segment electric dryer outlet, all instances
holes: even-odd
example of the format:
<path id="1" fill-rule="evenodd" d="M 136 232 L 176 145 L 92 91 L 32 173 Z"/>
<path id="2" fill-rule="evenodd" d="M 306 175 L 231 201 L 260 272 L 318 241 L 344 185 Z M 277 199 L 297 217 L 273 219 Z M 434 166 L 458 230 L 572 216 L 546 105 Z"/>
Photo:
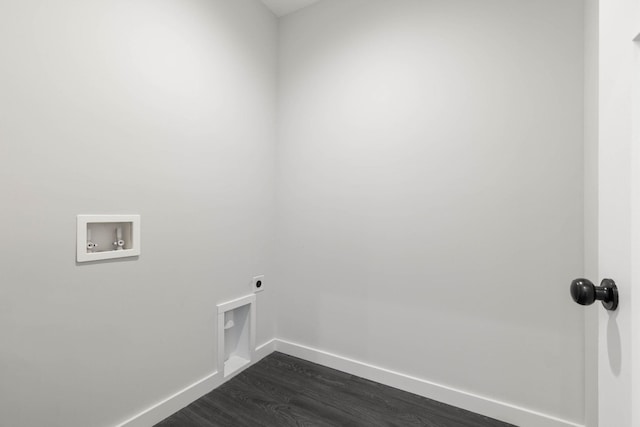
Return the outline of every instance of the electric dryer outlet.
<path id="1" fill-rule="evenodd" d="M 257 276 L 253 277 L 252 282 L 252 291 L 255 293 L 263 291 L 265 288 L 264 275 L 259 275 L 261 276 Z"/>

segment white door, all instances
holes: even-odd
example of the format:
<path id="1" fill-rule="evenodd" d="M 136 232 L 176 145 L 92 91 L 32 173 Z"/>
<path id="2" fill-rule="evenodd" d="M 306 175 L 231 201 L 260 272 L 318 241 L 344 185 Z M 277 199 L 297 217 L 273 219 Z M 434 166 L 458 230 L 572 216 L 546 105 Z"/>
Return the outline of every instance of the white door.
<path id="1" fill-rule="evenodd" d="M 634 120 L 637 126 L 640 101 L 634 81 L 640 72 L 636 60 L 638 45 L 633 40 L 640 30 L 637 8 L 638 0 L 600 0 L 599 11 L 599 184 L 599 222 L 598 262 L 599 276 L 592 281 L 608 277 L 615 280 L 619 288 L 620 303 L 617 312 L 607 311 L 598 306 L 598 425 L 604 427 L 640 427 L 640 400 L 638 374 L 640 353 L 633 348 L 639 346 L 637 313 L 640 309 L 640 287 L 638 283 L 640 276 L 640 183 L 640 154 L 634 135 Z"/>

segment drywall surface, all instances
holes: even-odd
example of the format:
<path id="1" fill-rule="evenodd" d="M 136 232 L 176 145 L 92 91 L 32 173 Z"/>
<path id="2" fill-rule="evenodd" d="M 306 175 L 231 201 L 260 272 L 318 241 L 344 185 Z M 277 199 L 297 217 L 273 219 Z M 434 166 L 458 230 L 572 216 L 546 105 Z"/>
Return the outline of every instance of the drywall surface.
<path id="1" fill-rule="evenodd" d="M 584 310 L 569 299 L 568 284 L 583 273 L 583 10 L 582 1 L 448 1 L 325 0 L 280 20 L 280 97 L 278 161 L 278 338 L 290 341 L 578 423 L 584 420 Z"/>
<path id="2" fill-rule="evenodd" d="M 598 271 L 598 228 L 599 212 L 598 201 L 599 179 L 598 168 L 598 86 L 599 0 L 585 0 L 585 32 L 584 82 L 585 86 L 584 99 L 584 247 L 584 276 L 593 281 L 598 281 L 601 276 Z M 598 427 L 598 375 L 593 374 L 598 371 L 598 318 L 600 309 L 596 310 L 584 309 L 585 324 L 585 427 Z"/>
<path id="3" fill-rule="evenodd" d="M 5 242 L 0 249 L 0 425 L 13 427 L 56 426 L 64 427 L 113 426 L 216 371 L 216 304 L 250 293 L 251 277 L 267 272 L 273 226 L 276 81 L 276 17 L 256 0 L 80 1 L 24 1 L 0 2 L 0 232 Z M 76 214 L 140 214 L 142 219 L 142 255 L 137 259 L 81 265 L 75 264 L 75 232 Z M 274 325 L 267 291 L 258 296 L 258 344 L 273 336 Z"/>
<path id="4" fill-rule="evenodd" d="M 283 16 L 296 11 L 300 9 L 308 6 L 318 1 L 319 0 L 260 0 L 277 16 Z"/>

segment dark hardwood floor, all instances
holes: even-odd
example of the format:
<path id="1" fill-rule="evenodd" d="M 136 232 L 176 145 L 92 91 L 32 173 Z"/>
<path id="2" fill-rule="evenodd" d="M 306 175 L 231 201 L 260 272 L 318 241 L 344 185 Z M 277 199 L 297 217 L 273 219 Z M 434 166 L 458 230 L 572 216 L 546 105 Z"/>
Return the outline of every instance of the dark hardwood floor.
<path id="1" fill-rule="evenodd" d="M 273 353 L 220 387 L 160 423 L 155 427 L 216 427 L 271 426 L 275 427 L 296 426 L 376 426 L 479 427 L 506 427 L 511 425 L 393 388 L 280 353 Z"/>

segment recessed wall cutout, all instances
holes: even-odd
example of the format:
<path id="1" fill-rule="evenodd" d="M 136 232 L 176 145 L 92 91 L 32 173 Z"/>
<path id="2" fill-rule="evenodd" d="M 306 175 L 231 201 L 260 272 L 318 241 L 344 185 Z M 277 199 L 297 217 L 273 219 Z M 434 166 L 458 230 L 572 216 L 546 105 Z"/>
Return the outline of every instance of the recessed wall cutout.
<path id="1" fill-rule="evenodd" d="M 140 255 L 140 215 L 77 215 L 77 262 L 85 262 L 136 256 Z"/>
<path id="2" fill-rule="evenodd" d="M 223 372 L 224 378 L 240 371 L 251 363 L 255 349 L 255 295 L 250 295 L 239 299 L 218 305 L 218 371 Z"/>

